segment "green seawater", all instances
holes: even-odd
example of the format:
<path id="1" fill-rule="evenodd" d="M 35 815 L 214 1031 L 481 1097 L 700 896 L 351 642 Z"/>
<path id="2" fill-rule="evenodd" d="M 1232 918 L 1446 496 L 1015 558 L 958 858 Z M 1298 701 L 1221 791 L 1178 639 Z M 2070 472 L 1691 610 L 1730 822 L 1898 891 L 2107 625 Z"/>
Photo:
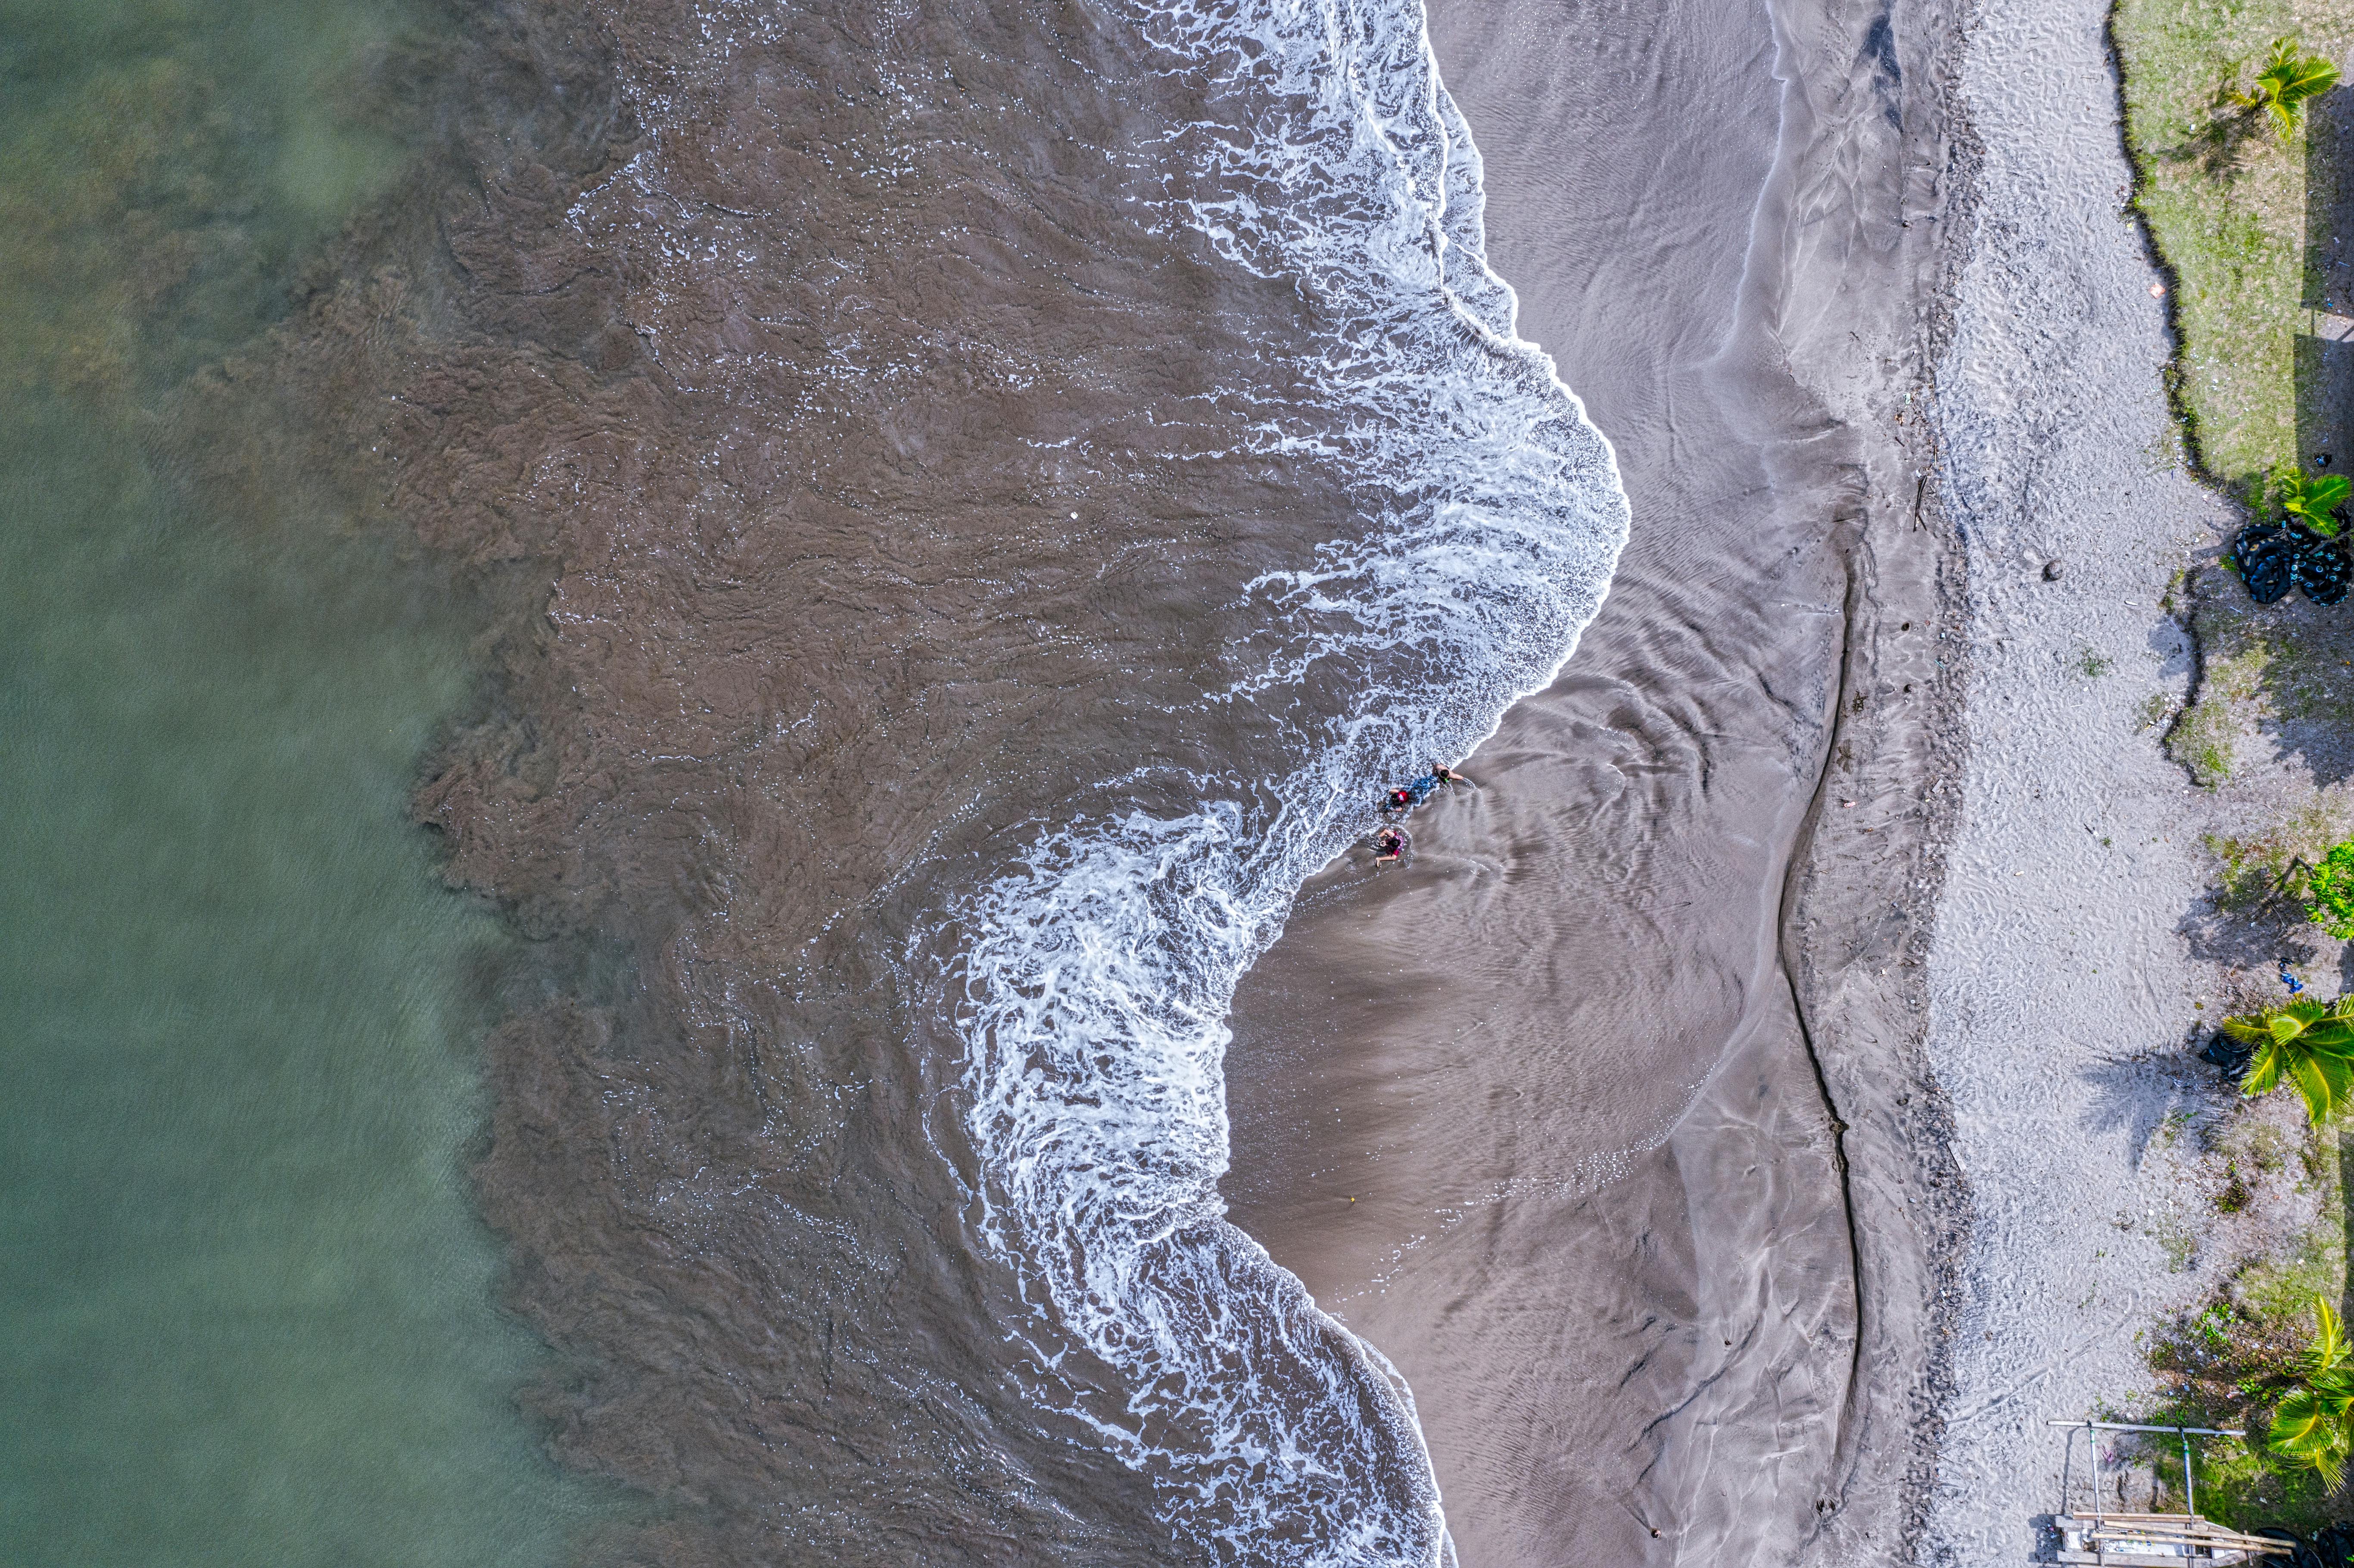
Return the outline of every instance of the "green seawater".
<path id="1" fill-rule="evenodd" d="M 383 84 L 449 47 L 452 17 L 336 0 L 0 0 L 0 1564 L 43 1565 L 534 1564 L 560 1561 L 605 1507 L 553 1465 L 514 1396 L 546 1352 L 497 1306 L 500 1251 L 474 1213 L 465 1168 L 485 1128 L 480 1043 L 512 946 L 493 915 L 440 885 L 430 839 L 407 814 L 420 758 L 472 687 L 468 620 L 429 572 L 371 530 L 291 475 L 268 517 L 222 514 L 159 460 L 143 433 L 189 375 L 269 328 L 304 259 L 419 155 Z"/>

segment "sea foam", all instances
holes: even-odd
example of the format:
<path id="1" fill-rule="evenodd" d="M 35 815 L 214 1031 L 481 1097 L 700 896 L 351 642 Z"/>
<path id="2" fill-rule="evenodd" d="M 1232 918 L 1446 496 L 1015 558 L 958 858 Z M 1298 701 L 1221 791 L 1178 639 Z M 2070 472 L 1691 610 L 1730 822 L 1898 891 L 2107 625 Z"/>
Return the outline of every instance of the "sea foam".
<path id="1" fill-rule="evenodd" d="M 1299 1283 L 1221 1216 L 1229 1146 L 1222 1065 L 1236 980 L 1277 936 L 1301 881 L 1350 845 L 1382 786 L 1475 747 L 1515 698 L 1548 684 L 1598 609 L 1628 525 L 1613 456 L 1543 353 L 1514 336 L 1515 297 L 1485 262 L 1480 164 L 1463 120 L 1439 81 L 1418 4 L 1246 0 L 1229 6 L 1137 3 L 1127 13 L 1170 71 L 1210 83 L 1216 122 L 1180 128 L 1150 154 L 1199 175 L 1164 216 L 1203 235 L 1227 264 L 1307 291 L 1335 329 L 1300 351 L 1321 418 L 1296 428 L 1270 408 L 1250 428 L 1260 454 L 1314 453 L 1386 503 L 1302 561 L 1247 585 L 1257 637 L 1204 706 L 1248 702 L 1302 731 L 1275 779 L 1246 768 L 1197 780 L 1200 809 L 1181 816 L 1117 810 L 1043 832 L 953 917 L 969 940 L 954 961 L 970 1131 L 986 1170 L 976 1228 L 1020 1283 L 1035 1391 L 1154 1479 L 1171 1527 L 1222 1561 L 1312 1564 L 1440 1563 L 1451 1557 L 1433 1475 L 1404 1384 L 1379 1356 L 1316 1309 Z"/>

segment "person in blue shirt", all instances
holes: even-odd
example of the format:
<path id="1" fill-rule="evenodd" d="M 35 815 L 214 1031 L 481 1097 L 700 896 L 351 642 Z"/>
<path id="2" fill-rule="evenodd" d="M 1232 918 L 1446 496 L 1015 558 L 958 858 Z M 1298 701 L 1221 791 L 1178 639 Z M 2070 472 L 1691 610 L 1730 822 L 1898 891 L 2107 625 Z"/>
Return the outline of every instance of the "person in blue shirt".
<path id="1" fill-rule="evenodd" d="M 1393 789 L 1384 797 L 1380 808 L 1384 815 L 1403 815 L 1419 805 L 1440 786 L 1469 785 L 1472 781 L 1446 766 L 1436 766 L 1431 772 L 1415 779 L 1408 784 Z"/>

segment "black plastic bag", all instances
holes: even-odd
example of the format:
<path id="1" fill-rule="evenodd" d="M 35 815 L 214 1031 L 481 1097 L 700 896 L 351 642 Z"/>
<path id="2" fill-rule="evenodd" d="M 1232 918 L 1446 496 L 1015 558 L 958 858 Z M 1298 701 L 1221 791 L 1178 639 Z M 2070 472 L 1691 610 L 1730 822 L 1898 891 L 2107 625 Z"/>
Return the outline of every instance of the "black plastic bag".
<path id="1" fill-rule="evenodd" d="M 2285 597 L 2292 586 L 2294 563 L 2299 549 L 2288 530 L 2278 523 L 2256 523 L 2244 527 L 2235 539 L 2228 560 L 2236 567 L 2253 599 L 2259 604 L 2271 604 Z"/>
<path id="2" fill-rule="evenodd" d="M 2296 585 L 2314 603 L 2331 606 L 2345 599 L 2354 580 L 2354 561 L 2350 561 L 2338 540 L 2298 529 L 2290 569 Z"/>
<path id="3" fill-rule="evenodd" d="M 2247 1532 L 2257 1538 L 2288 1543 L 2294 1550 L 2288 1556 L 2268 1555 L 2260 1560 L 2274 1568 L 2327 1568 L 2324 1557 L 2315 1545 L 2287 1530 L 2277 1527 L 2262 1527 Z"/>
<path id="4" fill-rule="evenodd" d="M 2254 1047 L 2219 1031 L 2198 1054 L 2199 1058 L 2219 1068 L 2226 1079 L 2236 1079 L 2244 1075 L 2253 1055 Z"/>

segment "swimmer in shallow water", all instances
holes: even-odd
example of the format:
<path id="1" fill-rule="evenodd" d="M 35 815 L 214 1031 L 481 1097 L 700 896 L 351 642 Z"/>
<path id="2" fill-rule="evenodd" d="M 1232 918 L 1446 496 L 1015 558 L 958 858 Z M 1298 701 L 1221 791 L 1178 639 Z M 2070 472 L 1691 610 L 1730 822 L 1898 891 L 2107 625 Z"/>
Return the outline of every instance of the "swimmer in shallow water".
<path id="1" fill-rule="evenodd" d="M 1459 784 L 1477 788 L 1468 778 L 1445 766 L 1435 766 L 1431 777 L 1435 783 L 1443 783 L 1450 787 Z"/>
<path id="2" fill-rule="evenodd" d="M 1400 863 L 1410 843 L 1410 838 L 1403 830 L 1394 826 L 1385 826 L 1376 832 L 1373 840 L 1376 866 Z"/>

